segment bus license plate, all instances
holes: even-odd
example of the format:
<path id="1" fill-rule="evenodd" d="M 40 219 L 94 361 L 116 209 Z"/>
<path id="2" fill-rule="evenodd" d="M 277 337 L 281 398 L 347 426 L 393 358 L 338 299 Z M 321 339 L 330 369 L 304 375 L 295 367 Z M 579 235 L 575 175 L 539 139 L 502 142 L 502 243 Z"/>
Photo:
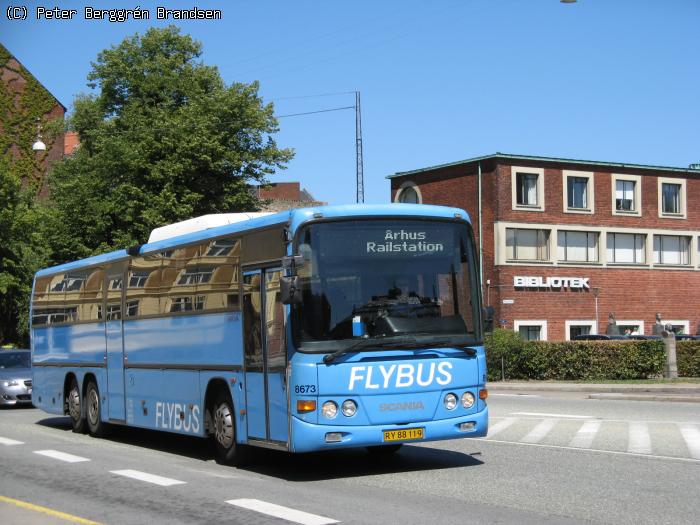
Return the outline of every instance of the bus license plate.
<path id="1" fill-rule="evenodd" d="M 395 430 L 383 431 L 383 441 L 386 442 L 394 441 L 415 440 L 419 440 L 424 439 L 424 428 L 406 428 L 408 429 Z"/>

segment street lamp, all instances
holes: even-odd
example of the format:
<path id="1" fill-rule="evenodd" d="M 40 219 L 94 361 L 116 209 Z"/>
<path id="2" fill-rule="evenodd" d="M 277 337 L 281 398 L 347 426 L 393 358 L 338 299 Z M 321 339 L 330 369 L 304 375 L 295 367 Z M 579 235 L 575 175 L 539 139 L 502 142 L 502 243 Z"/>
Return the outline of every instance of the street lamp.
<path id="1" fill-rule="evenodd" d="M 41 126 L 41 121 L 39 117 L 37 117 L 37 139 L 32 146 L 32 151 L 46 151 L 46 144 L 42 141 Z"/>

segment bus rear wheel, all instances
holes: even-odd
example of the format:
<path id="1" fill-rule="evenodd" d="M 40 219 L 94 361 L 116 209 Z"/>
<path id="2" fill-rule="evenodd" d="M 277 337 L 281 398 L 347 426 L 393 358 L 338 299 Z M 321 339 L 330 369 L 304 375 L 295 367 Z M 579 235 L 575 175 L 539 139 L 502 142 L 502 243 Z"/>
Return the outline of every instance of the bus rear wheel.
<path id="1" fill-rule="evenodd" d="M 242 463 L 244 452 L 244 447 L 236 443 L 236 429 L 234 415 L 233 405 L 230 397 L 224 394 L 220 394 L 216 399 L 213 407 L 212 420 L 213 429 L 212 437 L 216 451 L 216 459 L 218 463 L 235 466 Z"/>
<path id="2" fill-rule="evenodd" d="M 101 418 L 101 405 L 99 391 L 97 386 L 92 380 L 88 384 L 86 392 L 86 403 L 87 425 L 89 433 L 94 437 L 102 437 L 105 433 L 106 429 L 106 425 Z"/>
<path id="3" fill-rule="evenodd" d="M 75 378 L 73 378 L 69 389 L 67 398 L 68 412 L 71 419 L 72 429 L 74 433 L 84 433 L 86 430 L 86 420 L 82 413 L 82 409 L 80 391 L 78 384 Z"/>

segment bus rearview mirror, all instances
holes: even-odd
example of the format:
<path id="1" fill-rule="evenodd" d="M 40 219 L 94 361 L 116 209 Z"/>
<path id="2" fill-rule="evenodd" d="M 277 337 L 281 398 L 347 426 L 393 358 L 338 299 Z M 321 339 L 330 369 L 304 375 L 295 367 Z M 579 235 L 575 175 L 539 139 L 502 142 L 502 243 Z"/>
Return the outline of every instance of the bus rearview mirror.
<path id="1" fill-rule="evenodd" d="M 302 302 L 301 291 L 299 288 L 299 280 L 298 276 L 282 276 L 280 279 L 280 289 L 282 301 L 283 304 L 298 304 Z"/>

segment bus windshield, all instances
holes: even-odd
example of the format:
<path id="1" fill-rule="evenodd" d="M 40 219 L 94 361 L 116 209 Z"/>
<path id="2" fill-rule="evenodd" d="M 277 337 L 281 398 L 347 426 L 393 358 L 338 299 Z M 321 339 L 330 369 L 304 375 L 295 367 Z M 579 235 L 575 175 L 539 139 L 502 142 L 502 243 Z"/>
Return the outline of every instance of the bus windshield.
<path id="1" fill-rule="evenodd" d="M 402 340 L 428 344 L 438 340 L 455 344 L 472 344 L 480 340 L 480 309 L 474 248 L 471 232 L 465 223 L 456 221 L 394 219 L 390 220 L 362 220 L 322 222 L 309 225 L 300 232 L 296 249 L 304 261 L 297 271 L 302 293 L 302 304 L 295 306 L 295 333 L 300 340 L 300 349 L 307 351 L 325 351 L 334 346 L 346 346 L 363 340 Z"/>

